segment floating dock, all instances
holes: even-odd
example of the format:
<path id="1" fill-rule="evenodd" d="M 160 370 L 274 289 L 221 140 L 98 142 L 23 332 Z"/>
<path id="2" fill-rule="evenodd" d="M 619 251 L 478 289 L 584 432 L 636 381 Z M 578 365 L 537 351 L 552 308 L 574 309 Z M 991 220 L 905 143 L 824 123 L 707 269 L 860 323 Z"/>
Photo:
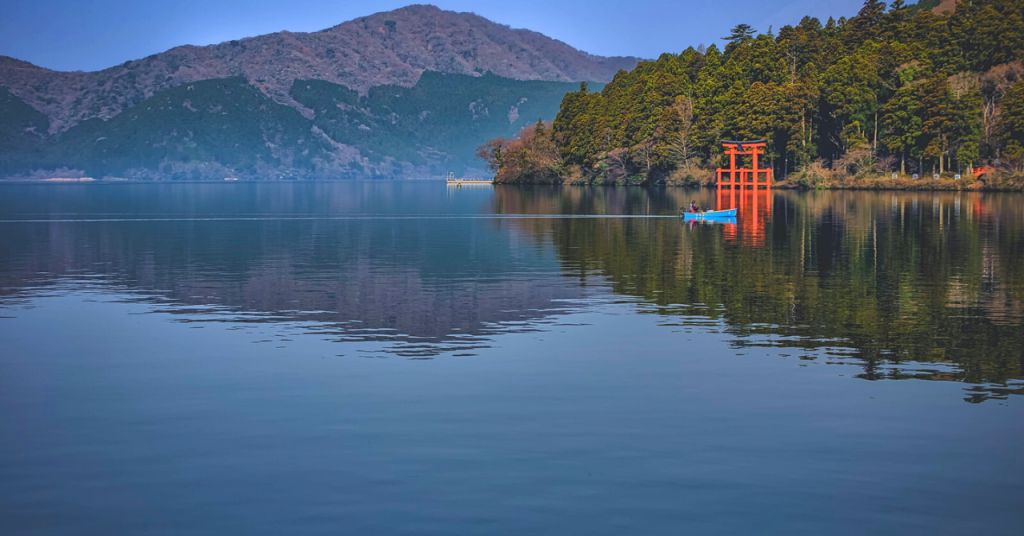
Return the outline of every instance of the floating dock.
<path id="1" fill-rule="evenodd" d="M 458 179 L 453 172 L 449 172 L 446 179 L 447 185 L 489 185 L 493 184 L 493 180 L 481 179 Z"/>
<path id="2" fill-rule="evenodd" d="M 493 184 L 493 180 L 477 179 L 449 179 L 445 182 L 450 185 L 489 185 Z"/>

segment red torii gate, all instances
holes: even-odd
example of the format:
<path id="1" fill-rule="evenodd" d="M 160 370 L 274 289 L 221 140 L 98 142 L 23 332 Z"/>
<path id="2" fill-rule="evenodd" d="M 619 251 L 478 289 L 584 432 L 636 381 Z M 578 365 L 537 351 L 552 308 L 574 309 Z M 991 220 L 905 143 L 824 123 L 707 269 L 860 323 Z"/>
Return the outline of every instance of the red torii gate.
<path id="1" fill-rule="evenodd" d="M 722 140 L 722 144 L 730 158 L 730 169 L 717 168 L 717 185 L 720 190 L 724 186 L 729 186 L 730 189 L 750 187 L 756 190 L 762 185 L 767 189 L 771 189 L 772 173 L 772 168 L 759 168 L 758 156 L 764 153 L 767 140 L 739 141 Z M 737 168 L 736 156 L 752 156 L 752 168 Z M 760 181 L 761 174 L 764 174 L 764 182 Z M 724 175 L 729 175 L 726 181 Z"/>
<path id="2" fill-rule="evenodd" d="M 729 169 L 717 168 L 717 208 L 721 210 L 727 208 L 735 208 L 739 210 L 741 217 L 743 241 L 752 245 L 759 244 L 764 240 L 765 227 L 770 217 L 772 206 L 771 184 L 773 176 L 772 168 L 759 168 L 759 156 L 763 154 L 767 144 L 765 140 L 741 141 L 722 140 L 730 159 Z M 751 168 L 737 167 L 737 156 L 751 156 Z M 726 239 L 735 240 L 738 229 L 726 229 Z M 730 190 L 728 194 L 723 195 L 726 185 Z"/>

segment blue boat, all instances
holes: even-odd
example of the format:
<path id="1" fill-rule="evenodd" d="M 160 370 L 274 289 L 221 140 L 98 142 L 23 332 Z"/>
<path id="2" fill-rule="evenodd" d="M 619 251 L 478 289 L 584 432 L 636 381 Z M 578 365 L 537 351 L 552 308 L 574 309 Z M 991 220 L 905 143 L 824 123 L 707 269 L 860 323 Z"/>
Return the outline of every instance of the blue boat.
<path id="1" fill-rule="evenodd" d="M 694 213 L 686 212 L 683 214 L 685 220 L 710 220 L 717 221 L 729 219 L 735 219 L 737 213 L 737 209 L 731 209 L 727 210 L 710 211 Z"/>

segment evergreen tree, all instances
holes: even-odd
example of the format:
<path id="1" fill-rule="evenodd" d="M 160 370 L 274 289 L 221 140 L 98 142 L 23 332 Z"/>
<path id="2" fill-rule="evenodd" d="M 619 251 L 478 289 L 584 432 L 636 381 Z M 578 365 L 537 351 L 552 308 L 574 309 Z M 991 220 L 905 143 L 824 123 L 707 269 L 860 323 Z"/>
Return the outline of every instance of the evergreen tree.
<path id="1" fill-rule="evenodd" d="M 1024 78 L 1024 20 L 1019 0 L 976 0 L 958 3 L 957 10 L 940 14 L 895 0 L 888 10 L 882 1 L 867 0 L 856 17 L 825 22 L 805 16 L 797 26 L 783 26 L 776 35 L 757 35 L 749 25 L 739 24 L 729 33 L 726 48 L 688 49 L 680 54 L 664 54 L 655 61 L 640 62 L 631 72 L 621 71 L 599 94 L 582 90 L 566 94 L 551 133 L 564 164 L 579 167 L 591 177 L 626 176 L 640 171 L 653 181 L 702 161 L 713 167 L 722 154 L 721 139 L 766 139 L 777 177 L 817 159 L 836 161 L 855 148 L 865 161 L 891 156 L 899 159 L 901 171 L 907 172 L 907 159 L 927 159 L 936 170 L 961 169 L 999 157 L 1024 160 L 1024 91 L 1016 80 Z"/>
<path id="2" fill-rule="evenodd" d="M 912 86 L 904 86 L 898 90 L 894 96 L 885 106 L 883 113 L 883 122 L 886 128 L 886 135 L 882 139 L 883 144 L 892 152 L 900 157 L 900 172 L 906 174 L 906 160 L 909 152 L 917 150 L 922 136 L 922 121 L 919 113 L 920 103 L 917 89 Z"/>
<path id="3" fill-rule="evenodd" d="M 944 171 L 944 160 L 949 148 L 949 135 L 951 127 L 951 113 L 952 95 L 948 81 L 944 76 L 936 75 L 920 84 L 920 105 L 919 112 L 922 117 L 922 134 L 924 139 L 925 147 L 923 157 L 935 159 L 939 173 Z"/>
<path id="4" fill-rule="evenodd" d="M 886 4 L 878 0 L 865 0 L 864 5 L 855 18 L 850 21 L 849 27 L 844 37 L 846 42 L 855 46 L 867 41 L 874 41 L 886 33 L 885 25 L 888 21 L 885 16 L 886 12 Z"/>
<path id="5" fill-rule="evenodd" d="M 734 44 L 748 41 L 756 34 L 756 30 L 751 27 L 750 25 L 741 23 L 734 27 L 730 32 L 729 36 L 722 38 L 724 40 Z"/>
<path id="6" fill-rule="evenodd" d="M 1001 105 L 1003 120 L 1001 126 L 1001 136 L 1005 144 L 1003 155 L 1008 158 L 1015 160 L 1021 160 L 1024 156 L 1024 80 L 1020 80 L 1005 92 Z"/>

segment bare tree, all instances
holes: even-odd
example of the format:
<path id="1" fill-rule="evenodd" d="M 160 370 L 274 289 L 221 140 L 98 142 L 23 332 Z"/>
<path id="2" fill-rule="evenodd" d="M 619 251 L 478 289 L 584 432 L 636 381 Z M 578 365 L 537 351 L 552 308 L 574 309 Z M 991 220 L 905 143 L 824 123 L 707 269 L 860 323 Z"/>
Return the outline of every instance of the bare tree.
<path id="1" fill-rule="evenodd" d="M 1024 79 L 1024 62 L 1016 61 L 994 67 L 981 76 L 981 91 L 983 96 L 982 119 L 982 145 L 991 151 L 999 145 L 998 138 L 998 129 L 1002 119 L 1002 113 L 998 104 L 1006 90 L 1019 80 Z"/>
<path id="2" fill-rule="evenodd" d="M 683 98 L 679 98 L 673 105 L 679 113 L 682 123 L 682 127 L 680 133 L 669 142 L 667 147 L 670 158 L 676 163 L 677 167 L 687 172 L 692 171 L 691 167 L 694 162 L 695 152 L 692 146 L 691 137 L 691 131 L 693 124 L 693 104 L 691 100 Z"/>
<path id="3" fill-rule="evenodd" d="M 641 160 L 642 165 L 644 165 L 648 174 L 650 173 L 652 166 L 654 144 L 652 140 L 646 140 L 635 147 L 637 155 Z"/>
<path id="4" fill-rule="evenodd" d="M 609 167 L 610 174 L 609 179 L 615 180 L 619 177 L 624 177 L 628 175 L 629 162 L 630 158 L 630 151 L 624 148 L 617 148 L 608 152 L 606 157 Z"/>

